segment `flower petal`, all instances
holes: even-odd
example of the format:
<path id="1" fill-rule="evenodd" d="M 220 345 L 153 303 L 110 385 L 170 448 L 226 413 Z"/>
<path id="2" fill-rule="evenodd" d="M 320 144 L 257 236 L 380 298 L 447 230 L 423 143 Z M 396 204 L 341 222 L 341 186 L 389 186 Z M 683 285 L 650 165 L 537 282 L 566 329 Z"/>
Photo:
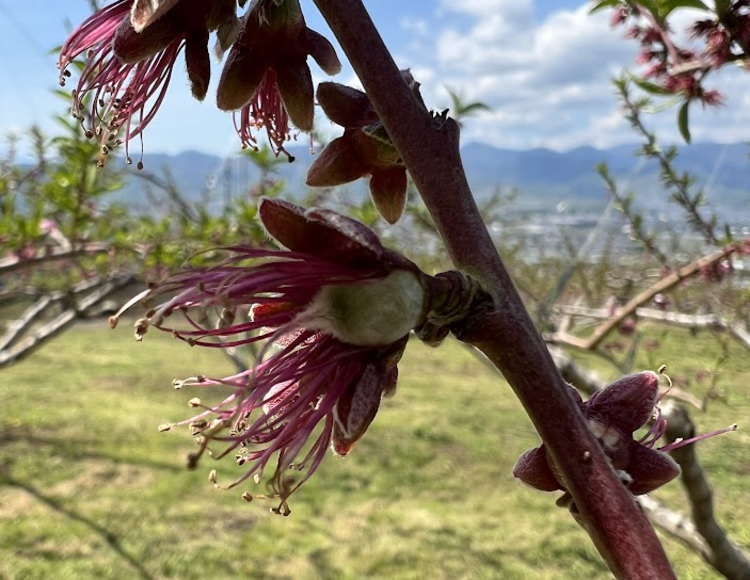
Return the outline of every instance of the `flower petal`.
<path id="1" fill-rule="evenodd" d="M 611 425 L 627 433 L 631 433 L 645 424 L 651 417 L 658 394 L 659 378 L 657 374 L 649 371 L 639 373 L 622 377 L 610 385 L 594 394 L 585 404 L 585 414 L 589 417 L 595 418 L 605 425 Z"/>
<path id="2" fill-rule="evenodd" d="M 544 446 L 526 451 L 519 457 L 513 469 L 513 475 L 528 485 L 543 491 L 554 491 L 563 489 L 557 480 L 549 464 Z"/>
<path id="3" fill-rule="evenodd" d="M 651 492 L 674 479 L 682 472 L 679 465 L 667 454 L 633 442 L 630 455 L 630 461 L 625 471 L 633 478 L 628 489 L 635 495 L 639 495 Z"/>
<path id="4" fill-rule="evenodd" d="M 382 217 L 391 224 L 395 224 L 400 218 L 405 208 L 407 193 L 407 180 L 405 166 L 393 166 L 388 168 L 374 170 L 369 185 L 371 197 L 376 208 Z"/>
<path id="5" fill-rule="evenodd" d="M 368 172 L 367 166 L 357 154 L 348 132 L 344 135 L 330 142 L 310 166 L 305 183 L 312 187 L 332 187 L 353 181 L 362 177 Z"/>
<path id="6" fill-rule="evenodd" d="M 337 56 L 333 45 L 323 36 L 312 29 L 306 28 L 304 34 L 304 40 L 306 45 L 307 53 L 309 53 L 324 72 L 329 75 L 337 75 L 341 70 L 341 64 Z"/>
<path id="7" fill-rule="evenodd" d="M 314 91 L 310 69 L 303 60 L 298 63 L 286 62 L 284 67 L 276 67 L 278 90 L 290 119 L 295 126 L 302 131 L 307 132 L 311 131 L 313 127 L 314 109 Z"/>

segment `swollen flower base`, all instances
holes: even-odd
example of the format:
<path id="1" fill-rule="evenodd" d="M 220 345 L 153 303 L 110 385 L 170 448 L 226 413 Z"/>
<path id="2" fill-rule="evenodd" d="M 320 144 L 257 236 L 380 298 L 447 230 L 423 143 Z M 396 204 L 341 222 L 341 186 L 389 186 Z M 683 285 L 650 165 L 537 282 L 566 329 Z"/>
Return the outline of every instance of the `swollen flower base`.
<path id="1" fill-rule="evenodd" d="M 287 497 L 311 476 L 331 446 L 336 454 L 347 455 L 374 418 L 383 396 L 394 393 L 398 374 L 397 365 L 412 329 L 439 319 L 450 320 L 426 291 L 440 286 L 446 280 L 427 277 L 410 261 L 382 246 L 376 236 L 362 224 L 328 210 L 305 211 L 287 202 L 263 200 L 258 211 L 268 232 L 290 251 L 232 247 L 225 249 L 229 257 L 215 267 L 189 270 L 173 275 L 135 299 L 151 301 L 171 295 L 135 325 L 138 339 L 152 326 L 194 345 L 223 348 L 260 342 L 255 367 L 226 378 L 193 377 L 176 383 L 177 388 L 231 386 L 232 393 L 216 404 L 205 404 L 194 398 L 190 403 L 202 412 L 178 424 L 189 424 L 201 446 L 192 463 L 210 446 L 221 445 L 214 455 L 220 457 L 234 452 L 238 464 L 248 466 L 247 472 L 229 487 L 252 478 L 259 482 L 272 463 L 268 494 L 245 494 L 244 498 L 275 497 L 280 502 L 275 512 L 289 514 Z"/>
<path id="2" fill-rule="evenodd" d="M 658 393 L 659 376 L 652 372 L 643 372 L 626 376 L 597 392 L 588 401 L 583 402 L 577 392 L 571 388 L 571 393 L 575 396 L 593 434 L 600 444 L 623 482 L 634 495 L 649 493 L 678 476 L 680 472 L 679 465 L 665 452 L 700 440 L 736 429 L 736 425 L 657 448 L 656 443 L 666 433 L 667 424 L 658 405 L 661 398 Z M 513 471 L 514 475 L 529 485 L 543 491 L 565 490 L 555 467 L 548 458 L 544 444 L 523 454 L 518 460 Z M 652 421 L 646 433 L 637 440 L 634 436 L 634 432 Z"/>

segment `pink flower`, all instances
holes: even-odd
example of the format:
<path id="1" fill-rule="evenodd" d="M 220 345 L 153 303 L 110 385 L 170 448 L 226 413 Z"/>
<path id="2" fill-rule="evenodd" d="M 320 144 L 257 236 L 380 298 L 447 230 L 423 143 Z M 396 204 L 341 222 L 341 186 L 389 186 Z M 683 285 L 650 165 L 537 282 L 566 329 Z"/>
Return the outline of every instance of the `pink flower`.
<path id="1" fill-rule="evenodd" d="M 213 442 L 223 447 L 218 456 L 235 453 L 238 464 L 250 467 L 232 486 L 251 478 L 260 479 L 273 461 L 269 495 L 247 494 L 243 497 L 277 497 L 277 513 L 289 514 L 287 498 L 314 473 L 331 446 L 338 455 L 347 455 L 376 415 L 382 397 L 395 392 L 398 364 L 411 330 L 424 322 L 427 303 L 424 287 L 428 279 L 413 263 L 381 245 L 376 236 L 362 224 L 325 209 L 306 212 L 293 204 L 265 199 L 260 206 L 260 216 L 269 233 L 290 250 L 286 251 L 232 247 L 226 249 L 230 256 L 216 267 L 188 270 L 170 277 L 147 292 L 147 300 L 171 296 L 136 324 L 138 338 L 152 325 L 194 345 L 223 347 L 262 342 L 254 368 L 223 379 L 196 377 L 179 382 L 179 386 L 208 387 L 223 385 L 233 388 L 232 394 L 215 404 L 190 403 L 203 409 L 199 414 L 177 424 L 189 424 L 201 444 L 199 455 Z M 219 324 L 208 323 L 214 314 Z"/>
<path id="2" fill-rule="evenodd" d="M 689 439 L 675 442 L 659 448 L 654 447 L 665 432 L 667 425 L 658 406 L 660 398 L 658 394 L 659 376 L 652 372 L 642 372 L 637 374 L 626 376 L 597 392 L 585 403 L 573 389 L 591 431 L 599 442 L 623 482 L 634 495 L 649 493 L 675 478 L 680 472 L 679 465 L 665 452 L 721 433 L 733 430 L 736 426 L 715 431 Z M 544 445 L 521 454 L 513 470 L 514 475 L 532 487 L 545 491 L 564 490 L 554 466 L 548 459 Z M 635 440 L 634 432 L 650 421 L 651 425 L 643 436 Z"/>
<path id="3" fill-rule="evenodd" d="M 283 145 L 290 137 L 289 120 L 299 129 L 308 132 L 312 130 L 314 113 L 313 85 L 310 70 L 306 62 L 309 54 L 327 74 L 337 74 L 342 67 L 330 42 L 306 26 L 298 0 L 255 0 L 244 17 L 239 35 L 230 52 L 221 77 L 217 93 L 217 104 L 221 110 L 239 111 L 239 123 L 235 123 L 244 146 L 256 147 L 252 129 L 265 128 L 276 152 L 284 151 Z"/>
<path id="4" fill-rule="evenodd" d="M 117 0 L 86 19 L 62 45 L 58 62 L 61 85 L 70 76 L 69 65 L 83 53 L 86 58 L 77 86 L 73 93 L 73 115 L 81 121 L 89 136 L 97 138 L 103 156 L 123 140 L 128 154 L 128 141 L 141 134 L 154 117 L 164 99 L 178 54 L 185 48 L 185 58 L 193 95 L 200 101 L 206 96 L 210 74 L 210 65 L 207 46 L 209 31 L 218 29 L 220 41 L 228 42 L 236 23 L 234 0 L 207 2 L 200 0 Z"/>

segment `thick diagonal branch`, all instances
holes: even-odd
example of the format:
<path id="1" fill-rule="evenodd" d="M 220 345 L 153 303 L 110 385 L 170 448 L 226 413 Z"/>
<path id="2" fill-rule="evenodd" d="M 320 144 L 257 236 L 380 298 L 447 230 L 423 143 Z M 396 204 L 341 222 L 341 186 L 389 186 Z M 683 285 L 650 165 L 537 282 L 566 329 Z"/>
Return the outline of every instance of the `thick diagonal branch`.
<path id="1" fill-rule="evenodd" d="M 455 265 L 478 281 L 495 300 L 486 310 L 474 312 L 458 332 L 459 338 L 479 348 L 505 376 L 531 417 L 579 510 L 582 519 L 597 547 L 614 573 L 621 578 L 674 578 L 673 573 L 662 548 L 645 515 L 618 479 L 598 445 L 589 432 L 581 414 L 536 330 L 492 242 L 468 186 L 458 151 L 458 127 L 453 120 L 436 119 L 421 105 L 403 79 L 360 0 L 314 0 L 342 46 L 395 146 L 399 151 L 434 220 Z"/>

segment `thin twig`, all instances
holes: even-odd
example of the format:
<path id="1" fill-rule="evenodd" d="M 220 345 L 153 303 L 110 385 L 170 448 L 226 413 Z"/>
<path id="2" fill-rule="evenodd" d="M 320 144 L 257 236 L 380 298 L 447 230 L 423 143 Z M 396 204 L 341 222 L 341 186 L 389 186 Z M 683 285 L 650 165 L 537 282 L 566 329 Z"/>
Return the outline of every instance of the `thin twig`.
<path id="1" fill-rule="evenodd" d="M 109 281 L 101 281 L 101 285 L 80 299 L 71 307 L 67 308 L 55 317 L 38 328 L 25 338 L 16 342 L 14 346 L 4 350 L 0 350 L 0 367 L 16 362 L 27 356 L 74 323 L 83 312 L 100 302 L 116 291 L 132 282 L 134 278 L 128 275 Z"/>
<path id="2" fill-rule="evenodd" d="M 677 327 L 698 330 L 716 330 L 727 333 L 746 349 L 750 350 L 750 334 L 741 323 L 727 321 L 724 317 L 717 314 L 691 314 L 679 312 L 667 311 L 652 308 L 638 307 L 633 313 L 638 319 L 643 320 L 658 322 Z M 570 316 L 578 316 L 598 320 L 608 320 L 612 314 L 608 309 L 598 308 L 591 308 L 574 305 L 560 305 L 553 308 L 553 312 L 561 313 Z M 561 325 L 559 330 L 544 336 L 546 341 L 557 343 L 585 347 L 585 343 L 567 332 Z M 569 340 L 573 336 L 573 341 Z"/>
<path id="3" fill-rule="evenodd" d="M 695 445 L 687 445 L 673 450 L 671 454 L 682 469 L 681 480 L 686 491 L 696 528 L 708 545 L 708 552 L 704 556 L 707 562 L 729 579 L 746 580 L 750 577 L 750 557 L 731 541 L 716 519 L 714 511 L 713 493 L 707 477 L 698 460 Z M 695 427 L 686 409 L 668 401 L 663 406 L 663 413 L 668 422 L 666 437 L 668 441 L 672 442 L 680 438 L 685 439 L 695 435 Z"/>
<path id="4" fill-rule="evenodd" d="M 730 244 L 721 249 L 700 258 L 666 276 L 637 295 L 620 308 L 616 314 L 608 319 L 596 328 L 589 338 L 577 340 L 575 346 L 588 350 L 593 350 L 616 328 L 626 319 L 634 314 L 637 308 L 650 301 L 658 294 L 663 293 L 678 285 L 686 279 L 698 274 L 707 267 L 726 259 L 734 253 L 741 250 L 747 245 L 747 241 Z"/>
<path id="5" fill-rule="evenodd" d="M 30 258 L 26 258 L 15 256 L 10 256 L 0 259 L 0 275 L 12 273 L 19 270 L 36 268 L 43 264 L 58 261 L 77 258 L 84 256 L 90 256 L 111 251 L 112 247 L 108 244 L 103 242 L 91 242 L 72 250 L 68 249 L 56 248 L 51 249 L 42 255 Z"/>

